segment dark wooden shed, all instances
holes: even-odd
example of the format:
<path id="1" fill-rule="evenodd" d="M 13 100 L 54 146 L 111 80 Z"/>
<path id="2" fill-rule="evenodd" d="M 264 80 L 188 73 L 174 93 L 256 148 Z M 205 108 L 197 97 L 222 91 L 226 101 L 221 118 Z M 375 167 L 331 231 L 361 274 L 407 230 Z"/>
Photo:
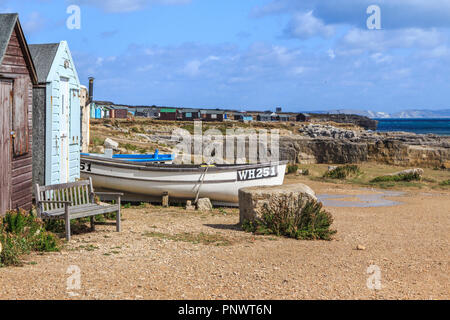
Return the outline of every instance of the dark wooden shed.
<path id="1" fill-rule="evenodd" d="M 160 111 L 160 120 L 176 121 L 177 119 L 178 112 L 177 109 L 171 108 L 162 108 Z"/>
<path id="2" fill-rule="evenodd" d="M 189 121 L 196 120 L 200 119 L 200 110 L 196 109 L 183 109 L 182 111 L 181 109 L 182 119 L 184 121 Z"/>
<path id="3" fill-rule="evenodd" d="M 216 110 L 202 110 L 200 111 L 201 119 L 204 121 L 212 121 L 223 122 L 224 120 L 224 111 Z"/>
<path id="4" fill-rule="evenodd" d="M 32 204 L 32 115 L 33 85 L 37 85 L 37 77 L 28 46 L 19 21 L 18 14 L 0 14 L 0 146 L 0 215 L 4 215 L 7 210 L 19 208 L 30 209 Z"/>
<path id="5" fill-rule="evenodd" d="M 310 114 L 306 113 L 299 113 L 297 116 L 296 120 L 300 122 L 308 122 L 312 119 L 311 118 Z"/>

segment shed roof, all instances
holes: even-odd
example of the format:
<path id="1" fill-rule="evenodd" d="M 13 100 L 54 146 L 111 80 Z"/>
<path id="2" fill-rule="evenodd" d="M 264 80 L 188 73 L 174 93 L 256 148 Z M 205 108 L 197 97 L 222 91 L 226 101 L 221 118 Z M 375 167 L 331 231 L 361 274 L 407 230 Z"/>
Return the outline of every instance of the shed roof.
<path id="1" fill-rule="evenodd" d="M 207 109 L 209 110 L 202 110 L 200 111 L 202 115 L 203 114 L 223 114 L 226 112 L 219 110 L 213 110 Z"/>
<path id="2" fill-rule="evenodd" d="M 35 67 L 31 57 L 27 43 L 23 33 L 17 13 L 12 13 L 8 14 L 0 14 L 0 65 L 3 61 L 3 59 L 6 52 L 12 35 L 17 24 L 18 27 L 18 32 L 19 40 L 24 46 L 24 53 L 25 59 L 27 63 L 31 77 L 33 83 L 36 84 L 37 78 Z"/>
<path id="3" fill-rule="evenodd" d="M 18 14 L 0 14 L 0 63 L 2 62 L 4 55 L 6 52 L 9 42 L 16 23 L 18 19 Z"/>
<path id="4" fill-rule="evenodd" d="M 39 83 L 46 83 L 48 75 L 52 66 L 60 44 L 58 43 L 52 43 L 50 44 L 41 44 L 29 45 L 30 50 L 32 58 L 36 68 Z"/>

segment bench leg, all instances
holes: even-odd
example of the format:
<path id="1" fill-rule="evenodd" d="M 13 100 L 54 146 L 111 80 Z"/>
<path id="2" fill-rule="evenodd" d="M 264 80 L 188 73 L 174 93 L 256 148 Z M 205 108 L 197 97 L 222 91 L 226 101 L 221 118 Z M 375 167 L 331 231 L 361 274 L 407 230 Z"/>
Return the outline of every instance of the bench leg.
<path id="1" fill-rule="evenodd" d="M 92 216 L 90 218 L 91 231 L 95 231 L 95 218 L 96 217 Z"/>
<path id="2" fill-rule="evenodd" d="M 69 209 L 68 205 L 65 205 L 65 224 L 66 240 L 69 241 L 71 240 L 71 233 L 70 222 Z"/>
<path id="3" fill-rule="evenodd" d="M 116 230 L 117 232 L 121 232 L 121 203 L 121 199 L 119 196 L 117 200 L 118 205 L 118 209 L 119 208 L 116 214 Z"/>

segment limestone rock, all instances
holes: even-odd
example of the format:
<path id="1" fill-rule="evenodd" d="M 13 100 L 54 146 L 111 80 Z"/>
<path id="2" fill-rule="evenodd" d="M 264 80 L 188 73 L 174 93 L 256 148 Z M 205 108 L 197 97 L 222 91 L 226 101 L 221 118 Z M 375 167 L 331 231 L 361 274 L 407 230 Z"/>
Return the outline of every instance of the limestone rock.
<path id="1" fill-rule="evenodd" d="M 303 195 L 305 201 L 312 200 L 317 201 L 314 191 L 308 186 L 304 184 L 291 184 L 291 185 L 256 187 L 243 188 L 239 190 L 239 198 L 240 220 L 241 225 L 246 220 L 252 221 L 261 217 L 265 206 L 269 206 L 273 203 L 279 203 L 286 196 L 293 199 Z"/>
<path id="2" fill-rule="evenodd" d="M 117 150 L 119 146 L 119 143 L 109 138 L 106 138 L 104 142 L 104 145 L 105 149 L 112 149 Z"/>
<path id="3" fill-rule="evenodd" d="M 192 211 L 195 210 L 195 206 L 193 204 L 192 206 L 192 201 L 187 201 L 186 204 L 186 210 Z"/>
<path id="4" fill-rule="evenodd" d="M 202 211 L 212 211 L 213 207 L 209 198 L 200 198 L 202 199 L 198 199 L 197 206 L 197 210 Z"/>
<path id="5" fill-rule="evenodd" d="M 421 178 L 422 174 L 423 176 L 424 170 L 420 168 L 415 168 L 413 169 L 409 169 L 401 171 L 391 174 L 389 175 L 394 176 L 401 175 L 414 174 L 418 174 Z"/>

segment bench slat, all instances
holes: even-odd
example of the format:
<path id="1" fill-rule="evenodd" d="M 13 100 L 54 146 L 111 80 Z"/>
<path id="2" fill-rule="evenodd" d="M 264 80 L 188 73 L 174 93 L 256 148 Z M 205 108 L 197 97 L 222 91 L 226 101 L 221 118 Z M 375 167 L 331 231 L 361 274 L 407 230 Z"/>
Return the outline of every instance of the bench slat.
<path id="1" fill-rule="evenodd" d="M 55 190 L 66 189 L 70 187 L 77 186 L 83 186 L 88 185 L 90 184 L 89 180 L 80 180 L 80 181 L 69 183 L 53 185 L 45 186 L 39 186 L 39 191 Z"/>
<path id="2" fill-rule="evenodd" d="M 86 212 L 75 214 L 70 214 L 70 218 L 72 219 L 76 219 L 86 217 L 96 216 L 97 215 L 109 213 L 118 212 L 119 208 L 117 207 L 106 207 L 100 206 L 99 208 L 92 210 L 94 211 L 89 211 L 87 214 Z"/>
<path id="3" fill-rule="evenodd" d="M 69 210 L 69 215 L 70 219 L 76 219 L 86 217 L 95 216 L 101 214 L 110 213 L 118 211 L 119 209 L 118 205 L 100 206 L 102 205 L 93 205 L 91 206 L 87 206 L 84 208 L 79 207 L 75 207 L 74 210 Z M 45 218 L 64 219 L 64 209 L 59 209 L 61 210 L 56 210 L 42 213 L 43 217 Z"/>

